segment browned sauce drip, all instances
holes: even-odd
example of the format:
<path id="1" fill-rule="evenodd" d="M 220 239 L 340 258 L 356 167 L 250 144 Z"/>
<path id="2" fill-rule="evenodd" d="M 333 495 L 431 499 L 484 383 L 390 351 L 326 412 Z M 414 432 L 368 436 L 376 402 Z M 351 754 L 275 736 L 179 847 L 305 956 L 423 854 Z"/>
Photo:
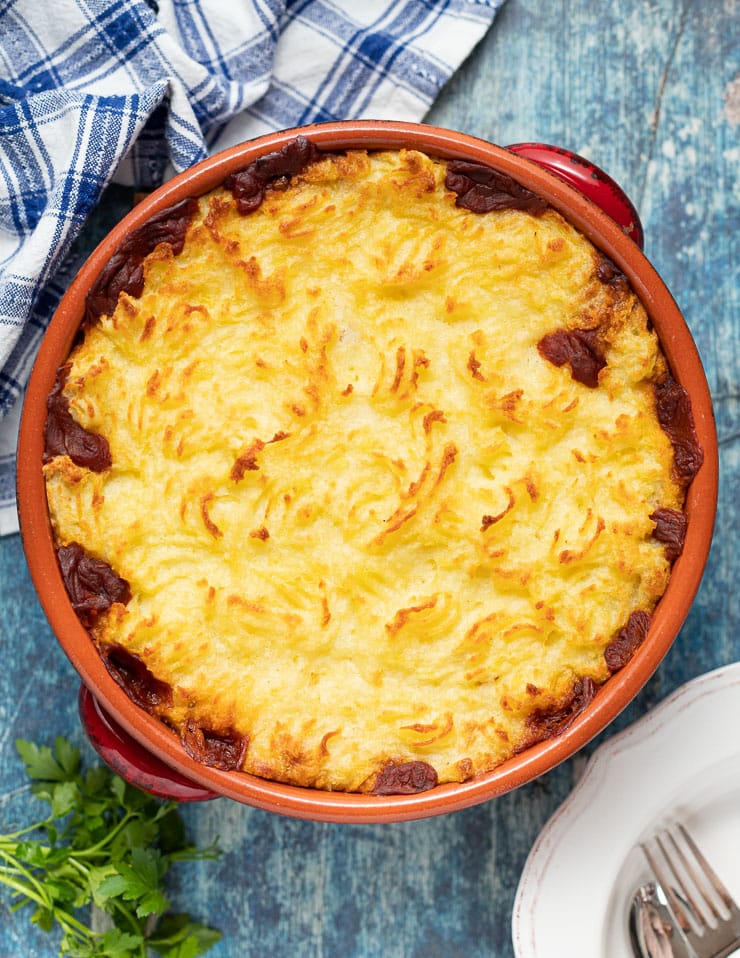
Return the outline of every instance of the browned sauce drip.
<path id="1" fill-rule="evenodd" d="M 560 367 L 566 364 L 570 366 L 572 378 L 590 388 L 596 388 L 598 384 L 598 374 L 606 365 L 606 361 L 600 351 L 598 343 L 598 335 L 597 330 L 577 329 L 575 330 L 558 330 L 544 336 L 538 343 L 538 350 L 543 357 L 556 366 Z"/>
<path id="2" fill-rule="evenodd" d="M 172 703 L 172 689 L 167 683 L 156 678 L 140 658 L 120 645 L 113 645 L 100 651 L 107 670 L 135 704 L 152 713 L 160 707 L 170 707 Z"/>
<path id="3" fill-rule="evenodd" d="M 438 782 L 438 776 L 436 771 L 430 764 L 420 761 L 412 761 L 398 764 L 390 763 L 383 768 L 379 774 L 372 790 L 375 795 L 413 794 L 428 790 L 436 786 Z"/>
<path id="4" fill-rule="evenodd" d="M 677 478 L 685 484 L 689 483 L 697 473 L 703 462 L 703 452 L 695 428 L 690 399 L 685 389 L 669 377 L 665 383 L 656 388 L 656 397 L 657 415 L 661 426 L 668 436 L 674 448 L 674 467 Z"/>
<path id="5" fill-rule="evenodd" d="M 78 543 L 73 542 L 56 550 L 62 577 L 74 610 L 82 623 L 88 628 L 94 625 L 99 615 L 107 611 L 113 603 L 126 604 L 131 598 L 129 583 L 118 575 L 106 562 L 89 556 Z"/>
<path id="6" fill-rule="evenodd" d="M 647 635 L 651 621 L 650 614 L 641 610 L 637 610 L 630 615 L 627 623 L 607 647 L 604 654 L 605 660 L 609 670 L 613 673 L 624 667 L 631 659 Z"/>
<path id="7" fill-rule="evenodd" d="M 204 765 L 225 770 L 238 770 L 242 766 L 248 745 L 249 738 L 233 730 L 216 732 L 202 727 L 191 719 L 184 724 L 181 735 L 182 745 L 190 757 Z"/>
<path id="8" fill-rule="evenodd" d="M 111 466 L 111 456 L 108 442 L 103 436 L 85 430 L 73 417 L 69 409 L 69 402 L 63 392 L 70 368 L 67 364 L 58 370 L 54 386 L 47 400 L 47 414 L 45 429 L 44 462 L 48 461 L 57 455 L 67 455 L 76 464 L 95 472 L 101 472 Z"/>
<path id="9" fill-rule="evenodd" d="M 665 554 L 668 561 L 673 562 L 682 554 L 688 523 L 687 517 L 684 513 L 668 508 L 661 508 L 652 513 L 649 518 L 657 524 L 653 532 L 653 537 L 660 542 L 665 544 Z"/>
<path id="10" fill-rule="evenodd" d="M 534 732 L 538 741 L 554 737 L 565 731 L 592 700 L 596 690 L 595 682 L 589 678 L 582 678 L 575 681 L 570 699 L 553 710 L 537 709 L 527 720 L 527 727 Z"/>
<path id="11" fill-rule="evenodd" d="M 103 269 L 86 297 L 86 323 L 94 323 L 101 315 L 111 315 L 115 309 L 121 291 L 136 298 L 142 294 L 144 280 L 142 262 L 161 243 L 168 243 L 176 256 L 182 250 L 187 229 L 198 208 L 198 200 L 190 197 L 156 214 L 126 237 Z"/>
<path id="12" fill-rule="evenodd" d="M 486 213 L 491 211 L 512 209 L 521 210 L 537 215 L 542 215 L 549 205 L 545 201 L 510 177 L 482 164 L 461 160 L 453 160 L 448 163 L 445 184 L 446 188 L 457 194 L 456 205 L 467 209 L 475 213 Z"/>
<path id="13" fill-rule="evenodd" d="M 625 276 L 611 260 L 602 255 L 596 269 L 596 274 L 599 281 L 605 285 L 619 286 L 626 285 L 627 281 Z"/>
<path id="14" fill-rule="evenodd" d="M 224 182 L 224 187 L 232 192 L 240 214 L 250 214 L 262 204 L 267 187 L 279 188 L 285 187 L 291 177 L 299 173 L 312 163 L 321 158 L 322 153 L 307 137 L 299 136 L 285 144 L 280 150 L 261 156 L 242 171 L 229 175 Z"/>

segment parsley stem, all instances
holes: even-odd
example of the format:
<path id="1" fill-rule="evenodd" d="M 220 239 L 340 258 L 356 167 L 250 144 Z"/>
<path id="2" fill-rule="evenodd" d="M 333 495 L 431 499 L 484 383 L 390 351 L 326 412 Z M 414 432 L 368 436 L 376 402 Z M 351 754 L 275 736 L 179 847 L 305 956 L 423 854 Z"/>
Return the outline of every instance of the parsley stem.
<path id="1" fill-rule="evenodd" d="M 55 907 L 50 897 L 45 892 L 42 886 L 31 873 L 20 866 L 17 870 L 25 878 L 26 882 L 17 879 L 4 867 L 0 867 L 0 882 L 1 882 L 21 895 L 29 902 L 33 902 L 50 912 L 62 927 L 75 934 L 82 940 L 87 940 L 89 936 L 88 928 L 70 914 Z"/>
<path id="2" fill-rule="evenodd" d="M 36 903 L 44 907 L 48 907 L 48 902 L 45 895 L 40 894 L 32 887 L 16 878 L 4 868 L 0 868 L 0 882 L 22 895 L 28 900 Z"/>
<path id="3" fill-rule="evenodd" d="M 141 925 L 132 912 L 130 908 L 125 905 L 122 901 L 116 899 L 111 901 L 111 903 L 115 909 L 126 921 L 135 933 L 139 934 L 141 931 Z"/>
<path id="4" fill-rule="evenodd" d="M 95 844 L 84 849 L 76 851 L 76 858 L 81 859 L 94 857 L 97 853 L 103 850 L 130 821 L 137 817 L 135 813 L 131 812 L 127 812 L 115 826 L 99 841 Z"/>
<path id="5" fill-rule="evenodd" d="M 48 896 L 42 883 L 35 876 L 19 859 L 0 848 L 0 857 L 9 864 L 0 867 L 0 879 L 7 885 L 14 887 L 8 879 L 12 875 L 21 876 L 27 884 L 24 893 L 28 898 L 46 906 L 48 905 Z M 30 893 L 31 889 L 35 891 L 35 896 Z"/>
<path id="6" fill-rule="evenodd" d="M 49 824 L 51 819 L 47 818 L 39 822 L 37 822 L 12 833 L 7 833 L 0 836 L 0 843 L 7 844 L 15 844 L 19 838 L 32 832 L 40 830 Z"/>
<path id="7" fill-rule="evenodd" d="M 169 857 L 171 861 L 196 861 L 217 860 L 220 856 L 220 851 L 215 841 L 213 844 L 202 849 L 199 849 L 193 846 L 188 846 L 178 851 L 169 852 Z"/>

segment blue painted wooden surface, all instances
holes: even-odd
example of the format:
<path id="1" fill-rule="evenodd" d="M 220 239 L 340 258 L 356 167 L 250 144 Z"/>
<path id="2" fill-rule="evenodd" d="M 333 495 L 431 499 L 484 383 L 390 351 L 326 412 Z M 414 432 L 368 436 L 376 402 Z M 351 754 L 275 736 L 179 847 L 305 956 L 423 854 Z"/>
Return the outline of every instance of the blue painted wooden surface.
<path id="1" fill-rule="evenodd" d="M 640 211 L 647 234 L 646 251 L 677 299 L 697 340 L 716 405 L 721 461 L 719 518 L 705 579 L 683 631 L 652 681 L 617 721 L 579 756 L 518 791 L 476 808 L 428 821 L 384 826 L 342 826 L 289 820 L 222 800 L 185 809 L 192 837 L 206 843 L 218 836 L 225 853 L 219 862 L 184 867 L 171 887 L 176 905 L 218 925 L 225 935 L 213 958 L 258 955 L 370 958 L 511 957 L 510 918 L 518 878 L 536 835 L 576 781 L 586 756 L 607 736 L 635 719 L 687 679 L 740 658 L 740 617 L 738 613 L 738 349 L 737 228 L 740 221 L 740 45 L 738 0 L 569 0 L 508 0 L 493 28 L 435 105 L 427 119 L 501 143 L 536 140 L 567 146 L 597 162 L 626 187 Z M 77 678 L 53 639 L 35 598 L 17 535 L 0 541 L 0 827 L 28 821 L 33 807 L 13 745 L 16 736 L 45 741 L 64 733 L 86 749 L 76 716 Z M 0 958 L 39 958 L 56 954 L 55 942 L 0 905 Z"/>

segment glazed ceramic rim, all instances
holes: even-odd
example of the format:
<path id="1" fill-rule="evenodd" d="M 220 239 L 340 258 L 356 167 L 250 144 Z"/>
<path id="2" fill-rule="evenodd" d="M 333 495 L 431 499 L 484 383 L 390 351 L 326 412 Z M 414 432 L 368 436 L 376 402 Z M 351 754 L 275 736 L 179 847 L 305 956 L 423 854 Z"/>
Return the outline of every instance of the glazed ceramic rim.
<path id="1" fill-rule="evenodd" d="M 53 632 L 84 683 L 126 732 L 177 772 L 220 795 L 273 812 L 306 819 L 352 823 L 374 823 L 418 819 L 462 809 L 506 793 L 542 775 L 572 755 L 606 727 L 645 685 L 675 640 L 698 590 L 711 543 L 717 498 L 717 440 L 708 385 L 693 338 L 671 294 L 636 244 L 590 200 L 542 167 L 502 148 L 468 135 L 423 124 L 369 120 L 316 124 L 269 134 L 225 150 L 179 174 L 138 204 L 103 240 L 92 253 L 60 303 L 44 337 L 26 393 L 19 436 L 17 462 L 18 506 L 21 533 L 30 574 Z M 152 215 L 188 196 L 198 196 L 218 186 L 230 172 L 243 168 L 259 156 L 278 149 L 298 135 L 305 135 L 323 150 L 416 148 L 444 159 L 466 159 L 487 164 L 512 177 L 547 200 L 624 271 L 649 314 L 675 376 L 690 394 L 696 430 L 704 451 L 704 463 L 688 490 L 686 507 L 689 523 L 683 555 L 675 562 L 667 590 L 656 608 L 648 636 L 630 662 L 599 689 L 592 701 L 567 730 L 514 756 L 492 771 L 462 783 L 445 784 L 414 795 L 382 796 L 326 791 L 282 784 L 241 772 L 228 772 L 202 765 L 186 755 L 177 736 L 160 721 L 135 705 L 110 675 L 71 606 L 57 563 L 48 515 L 42 469 L 46 400 L 54 383 L 58 366 L 66 359 L 83 316 L 86 292 L 127 233 L 143 224 Z"/>

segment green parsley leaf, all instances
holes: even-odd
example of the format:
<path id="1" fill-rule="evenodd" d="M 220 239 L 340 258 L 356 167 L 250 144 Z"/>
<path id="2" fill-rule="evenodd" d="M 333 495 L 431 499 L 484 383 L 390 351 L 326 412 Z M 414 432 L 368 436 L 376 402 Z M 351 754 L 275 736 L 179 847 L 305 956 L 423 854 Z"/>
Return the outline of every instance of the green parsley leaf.
<path id="1" fill-rule="evenodd" d="M 124 958 L 134 953 L 134 950 L 139 948 L 144 940 L 142 936 L 126 933 L 116 928 L 104 933 L 101 942 L 101 954 L 106 956 L 106 958 Z"/>
<path id="2" fill-rule="evenodd" d="M 46 746 L 39 746 L 29 741 L 17 740 L 16 746 L 25 766 L 27 774 L 31 779 L 41 782 L 59 782 L 69 780 L 70 776 L 66 768 L 59 762 L 55 758 L 50 747 Z"/>
<path id="3" fill-rule="evenodd" d="M 52 747 L 19 740 L 16 744 L 36 797 L 50 805 L 50 815 L 12 834 L 0 835 L 0 886 L 6 886 L 11 896 L 11 912 L 27 909 L 30 920 L 46 932 L 61 928 L 60 954 L 69 958 L 143 958 L 154 953 L 171 958 L 197 958 L 220 939 L 220 934 L 185 915 L 169 915 L 164 879 L 174 862 L 215 858 L 219 853 L 215 845 L 200 849 L 187 843 L 184 824 L 175 803 L 158 800 L 126 783 L 104 766 L 82 771 L 80 752 L 61 736 Z M 85 917 L 91 904 L 107 914 L 110 927 L 103 931 L 88 927 Z"/>
<path id="4" fill-rule="evenodd" d="M 192 955 L 200 955 L 221 940 L 221 933 L 192 920 L 188 914 L 167 914 L 159 924 L 155 935 L 151 938 L 149 943 L 153 950 L 167 958 L 188 958 Z"/>

